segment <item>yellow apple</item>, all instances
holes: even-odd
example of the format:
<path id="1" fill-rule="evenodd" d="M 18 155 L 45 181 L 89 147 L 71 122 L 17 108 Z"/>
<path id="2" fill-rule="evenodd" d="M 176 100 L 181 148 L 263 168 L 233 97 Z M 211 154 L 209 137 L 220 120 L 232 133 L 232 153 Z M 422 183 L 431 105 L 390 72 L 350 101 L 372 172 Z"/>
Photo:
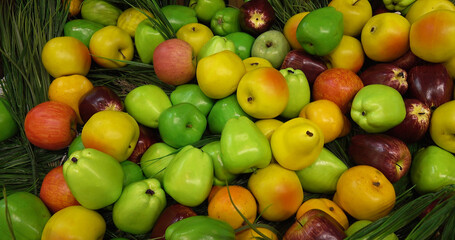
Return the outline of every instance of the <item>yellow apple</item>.
<path id="1" fill-rule="evenodd" d="M 245 67 L 241 58 L 233 52 L 229 50 L 225 50 L 215 54 L 205 57 L 198 63 L 196 71 L 196 77 L 200 88 L 205 95 L 213 99 L 219 99 L 227 97 L 236 91 L 240 80 L 245 73 Z"/>
<path id="2" fill-rule="evenodd" d="M 248 180 L 248 187 L 258 201 L 258 211 L 264 219 L 271 221 L 282 221 L 288 219 L 296 213 L 303 201 L 304 193 L 297 175 L 295 171 L 289 170 L 275 163 L 272 163 L 264 168 L 260 169 L 253 173 L 251 175 Z"/>
<path id="3" fill-rule="evenodd" d="M 251 57 L 244 59 L 243 62 L 245 66 L 246 71 L 248 72 L 255 69 L 263 67 L 273 67 L 271 63 L 267 59 L 259 57 Z"/>
<path id="4" fill-rule="evenodd" d="M 367 0 L 333 0 L 327 5 L 333 7 L 337 10 L 343 14 L 344 35 L 353 36 L 358 36 L 361 32 L 363 27 L 367 21 L 371 18 L 373 13 L 371 3 Z"/>
<path id="5" fill-rule="evenodd" d="M 344 35 L 341 41 L 334 51 L 324 57 L 324 59 L 328 62 L 329 68 L 341 68 L 348 69 L 356 73 L 361 69 L 364 63 L 365 56 L 362 46 L 361 42 L 356 38 L 348 35 Z"/>
<path id="6" fill-rule="evenodd" d="M 366 56 L 373 60 L 380 62 L 387 62 L 392 61 L 401 56 L 409 50 L 409 38 L 410 24 L 407 19 L 401 15 L 396 13 L 387 12 L 385 13 L 381 13 L 374 16 L 369 19 L 364 26 L 361 33 L 361 43 Z"/>
<path id="7" fill-rule="evenodd" d="M 257 120 L 255 123 L 255 124 L 267 138 L 270 141 L 272 135 L 276 128 L 277 129 L 281 124 L 282 126 L 283 122 L 277 119 L 273 118 L 269 119 L 265 119 Z"/>
<path id="8" fill-rule="evenodd" d="M 429 130 L 432 140 L 440 147 L 450 152 L 455 153 L 455 100 L 452 100 L 441 105 L 434 110 L 431 116 Z"/>
<path id="9" fill-rule="evenodd" d="M 205 25 L 200 23 L 188 23 L 180 28 L 177 32 L 176 35 L 177 38 L 185 41 L 190 44 L 193 50 L 195 56 L 197 56 L 199 52 L 203 45 L 209 41 L 214 35 L 211 29 Z"/>
<path id="10" fill-rule="evenodd" d="M 418 0 L 413 3 L 410 8 L 405 17 L 412 24 L 420 17 L 425 14 L 432 11 L 436 10 L 440 10 L 444 9 L 448 10 L 455 11 L 455 5 L 449 0 Z"/>
<path id="11" fill-rule="evenodd" d="M 125 31 L 132 37 L 134 37 L 137 26 L 144 20 L 148 18 L 147 15 L 152 18 L 153 18 L 153 14 L 148 11 L 144 9 L 139 9 L 132 7 L 130 7 L 122 12 L 119 16 L 117 20 L 117 26 Z"/>
<path id="12" fill-rule="evenodd" d="M 69 206 L 57 212 L 49 219 L 44 228 L 42 235 L 41 240 L 86 240 L 88 239 L 99 240 L 103 239 L 106 229 L 106 223 L 102 216 L 96 211 L 87 209 L 81 206 Z"/>
<path id="13" fill-rule="evenodd" d="M 277 69 L 270 67 L 263 67 L 247 72 L 241 79 L 237 88 L 237 100 L 242 109 L 249 115 L 255 118 L 260 119 L 274 118 L 280 115 L 286 107 L 289 99 L 289 89 L 285 78 Z"/>
<path id="14" fill-rule="evenodd" d="M 95 32 L 92 36 L 90 40 L 89 47 L 91 53 L 94 61 L 99 65 L 106 68 L 115 68 L 122 67 L 127 65 L 127 63 L 116 60 L 131 61 L 134 56 L 134 44 L 131 37 L 127 32 L 116 26 L 107 26 Z"/>
<path id="15" fill-rule="evenodd" d="M 448 70 L 449 74 L 452 78 L 453 79 L 455 79 L 455 54 L 452 58 L 447 61 L 443 63 L 447 70 Z M 455 92 L 455 89 L 454 90 Z"/>
<path id="16" fill-rule="evenodd" d="M 283 33 L 285 37 L 288 41 L 292 49 L 303 49 L 296 37 L 296 30 L 300 22 L 309 12 L 302 12 L 294 15 L 286 21 L 286 22 L 283 28 Z"/>

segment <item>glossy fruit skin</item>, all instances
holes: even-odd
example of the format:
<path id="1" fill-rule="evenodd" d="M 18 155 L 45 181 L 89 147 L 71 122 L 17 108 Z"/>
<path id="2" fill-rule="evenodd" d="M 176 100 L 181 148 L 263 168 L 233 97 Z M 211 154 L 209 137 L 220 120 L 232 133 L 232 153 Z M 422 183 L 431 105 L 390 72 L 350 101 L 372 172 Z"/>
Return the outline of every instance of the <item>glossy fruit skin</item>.
<path id="1" fill-rule="evenodd" d="M 190 0 L 189 5 L 196 13 L 197 18 L 199 22 L 206 23 L 208 24 L 217 11 L 226 7 L 225 2 L 222 0 Z"/>
<path id="2" fill-rule="evenodd" d="M 250 57 L 251 55 L 251 51 L 255 38 L 249 34 L 245 32 L 239 32 L 234 32 L 226 35 L 225 37 L 233 42 L 235 46 L 235 51 L 238 56 L 243 60 Z"/>
<path id="3" fill-rule="evenodd" d="M 168 240 L 193 239 L 207 240 L 212 239 L 234 240 L 235 236 L 234 229 L 226 222 L 205 216 L 192 216 L 181 220 L 174 223 L 167 228 L 165 234 L 165 239 Z"/>
<path id="4" fill-rule="evenodd" d="M 69 36 L 77 38 L 87 46 L 87 48 L 89 47 L 89 43 L 92 36 L 96 31 L 104 27 L 104 25 L 85 19 L 74 19 L 65 23 L 64 28 L 64 36 Z M 74 2 L 74 0 L 71 1 Z"/>
<path id="5" fill-rule="evenodd" d="M 179 5 L 167 5 L 161 8 L 161 9 L 163 13 L 166 17 L 174 30 L 174 32 L 178 32 L 179 29 L 183 26 L 190 23 L 197 23 L 198 21 L 195 10 L 194 9 L 187 6 Z"/>
<path id="6" fill-rule="evenodd" d="M 112 211 L 114 224 L 121 230 L 133 234 L 144 234 L 151 231 L 156 221 L 166 205 L 166 196 L 164 191 L 161 187 L 160 183 L 157 179 L 149 178 L 132 183 L 124 188 L 120 197 L 115 203 Z"/>
<path id="7" fill-rule="evenodd" d="M 205 57 L 227 50 L 231 51 L 235 53 L 235 46 L 233 41 L 229 40 L 225 37 L 217 35 L 214 35 L 211 39 L 206 42 L 201 48 L 197 56 L 197 62 L 199 63 L 200 60 Z"/>
<path id="8" fill-rule="evenodd" d="M 291 68 L 300 70 L 304 72 L 307 79 L 311 87 L 317 77 L 317 76 L 326 70 L 328 70 L 328 67 L 325 61 L 321 57 L 312 55 L 306 52 L 302 49 L 294 49 L 289 51 L 286 56 L 280 68 L 282 69 Z"/>
<path id="9" fill-rule="evenodd" d="M 178 39 L 182 39 L 190 44 L 193 50 L 194 56 L 198 55 L 201 49 L 214 35 L 211 29 L 207 26 L 201 23 L 196 22 L 194 23 L 190 23 L 186 24 L 179 29 L 179 31 L 177 31 L 176 36 Z"/>
<path id="10" fill-rule="evenodd" d="M 148 20 L 144 20 L 138 24 L 137 28 L 136 28 L 134 41 L 137 52 L 142 62 L 149 64 L 153 63 L 153 54 L 157 46 L 161 43 L 165 41 L 165 39 L 157 29 L 153 26 L 152 22 Z"/>
<path id="11" fill-rule="evenodd" d="M 179 203 L 186 206 L 192 207 L 200 205 L 209 195 L 213 182 L 213 165 L 211 157 L 206 153 L 201 150 L 190 145 L 187 145 L 180 150 L 166 168 L 163 179 L 163 185 L 166 192 L 168 194 Z"/>
<path id="12" fill-rule="evenodd" d="M 225 168 L 229 173 L 236 174 L 250 172 L 256 168 L 263 168 L 269 165 L 272 158 L 272 154 L 269 142 L 252 120 L 244 116 L 230 118 L 226 123 L 221 134 L 221 140 L 220 138 L 222 160 Z"/>
<path id="13" fill-rule="evenodd" d="M 102 0 L 84 0 L 81 9 L 81 15 L 83 19 L 91 20 L 92 21 L 104 25 L 111 25 L 115 26 L 118 18 L 122 12 L 121 9 L 106 1 Z"/>
<path id="14" fill-rule="evenodd" d="M 123 187 L 125 187 L 132 183 L 145 179 L 141 167 L 136 163 L 129 160 L 126 160 L 120 163 L 124 174 L 123 183 Z"/>
<path id="15" fill-rule="evenodd" d="M 281 166 L 295 171 L 300 170 L 311 165 L 318 157 L 324 145 L 324 136 L 319 126 L 315 123 L 308 119 L 300 117 L 297 117 L 287 121 L 276 129 L 272 135 L 270 143 L 274 158 Z"/>
<path id="16" fill-rule="evenodd" d="M 302 12 L 294 15 L 287 20 L 283 28 L 283 33 L 286 38 L 288 41 L 291 47 L 291 49 L 302 49 L 302 47 L 298 41 L 296 37 L 296 32 L 298 25 L 300 22 L 309 12 Z"/>
<path id="17" fill-rule="evenodd" d="M 110 155 L 121 162 L 127 159 L 133 152 L 139 137 L 139 126 L 135 119 L 127 113 L 118 111 L 106 110 L 95 113 L 88 121 L 87 121 L 83 127 L 81 135 L 83 144 L 86 148 L 93 148 Z"/>
<path id="18" fill-rule="evenodd" d="M 351 117 L 362 129 L 369 133 L 380 133 L 388 130 L 402 122 L 406 115 L 406 110 L 403 98 L 397 90 L 391 87 L 381 84 L 372 84 L 364 87 L 356 94 L 353 100 L 351 110 Z"/>
<path id="19" fill-rule="evenodd" d="M 172 106 L 161 113 L 158 122 L 158 130 L 163 141 L 174 148 L 179 148 L 191 144 L 193 144 L 200 140 L 207 126 L 207 121 L 205 115 L 193 104 L 184 102 Z"/>
<path id="20" fill-rule="evenodd" d="M 241 31 L 239 21 L 239 16 L 240 12 L 238 8 L 230 7 L 224 7 L 226 8 L 219 9 L 214 15 L 211 19 L 210 24 L 210 26 L 212 30 L 215 35 L 225 36 L 231 33 L 237 32 Z"/>
<path id="21" fill-rule="evenodd" d="M 0 97 L 0 142 L 1 142 L 12 137 L 17 134 L 18 130 L 18 126 L 13 117 L 11 113 L 11 107 L 9 103 L 4 97 Z"/>
<path id="22" fill-rule="evenodd" d="M 337 47 L 341 40 L 343 35 L 343 14 L 332 7 L 328 6 L 312 11 L 301 20 L 296 31 L 296 36 L 303 49 L 307 52 L 313 55 L 322 56 L 327 55 Z"/>
<path id="23" fill-rule="evenodd" d="M 364 219 L 374 221 L 387 215 L 394 208 L 396 197 L 394 187 L 380 171 L 373 167 L 365 165 L 358 165 L 350 168 L 342 174 L 337 184 L 337 190 L 332 200 L 345 211 L 353 217 L 357 219 Z"/>
<path id="24" fill-rule="evenodd" d="M 44 66 L 48 73 L 55 78 L 62 76 L 69 75 L 78 74 L 83 76 L 87 75 L 90 69 L 92 60 L 90 55 L 89 48 L 82 42 L 76 38 L 68 36 L 63 36 L 61 37 L 56 37 L 49 40 L 44 46 L 42 50 L 41 59 Z"/>
<path id="25" fill-rule="evenodd" d="M 176 203 L 175 203 L 166 207 L 161 213 L 159 217 L 155 223 L 149 238 L 155 238 L 160 240 L 164 240 L 165 230 L 172 224 L 185 218 L 192 216 L 196 216 L 197 214 L 192 208 Z"/>
<path id="26" fill-rule="evenodd" d="M 348 69 L 356 73 L 358 73 L 363 66 L 365 61 L 365 55 L 360 40 L 354 37 L 346 35 L 343 35 L 342 39 L 336 48 L 330 53 L 323 58 L 328 62 L 327 64 L 332 68 L 343 68 Z"/>
<path id="27" fill-rule="evenodd" d="M 14 234 L 16 240 L 39 240 L 47 221 L 50 219 L 51 215 L 49 211 L 41 199 L 31 193 L 21 191 L 10 194 L 6 199 Z M 0 200 L 0 235 L 6 239 L 11 236 L 5 214 L 6 208 L 5 200 L 4 198 Z"/>
<path id="28" fill-rule="evenodd" d="M 252 0 L 250 1 L 245 1 L 240 7 L 240 13 L 239 18 L 241 29 L 255 37 L 256 37 L 262 33 L 269 30 L 272 26 L 276 18 L 275 11 L 271 4 L 266 0 Z"/>
<path id="29" fill-rule="evenodd" d="M 309 84 L 307 79 L 305 75 L 302 70 L 290 68 L 282 69 L 281 68 L 280 73 L 285 77 L 289 90 L 289 100 L 287 105 L 284 111 L 279 115 L 289 119 L 298 116 L 301 109 L 310 102 L 311 92 Z"/>
<path id="30" fill-rule="evenodd" d="M 127 9 L 126 9 L 122 12 L 117 20 L 117 26 L 127 32 L 131 37 L 135 37 L 135 33 L 138 26 L 143 20 L 148 19 L 148 17 L 154 18 L 153 14 L 148 11 L 144 9 L 140 9 L 131 7 Z"/>
<path id="31" fill-rule="evenodd" d="M 28 140 L 34 145 L 41 148 L 54 151 L 55 150 L 60 150 L 69 146 L 77 134 L 76 123 L 77 125 L 77 116 L 73 109 L 68 105 L 60 102 L 52 101 L 47 101 L 42 103 L 41 103 L 34 107 L 27 113 L 24 124 L 24 130 Z"/>
<path id="32" fill-rule="evenodd" d="M 214 134 L 221 134 L 222 131 L 226 123 L 230 118 L 242 116 L 251 117 L 247 114 L 246 114 L 239 104 L 235 94 L 232 94 L 227 97 L 217 100 L 214 104 L 207 117 L 209 131 Z"/>
<path id="33" fill-rule="evenodd" d="M 90 209 L 95 210 L 103 208 L 115 202 L 120 197 L 123 186 L 123 170 L 119 162 L 111 156 L 95 149 L 86 148 L 82 150 L 74 152 L 63 165 L 63 172 L 65 180 L 77 201 L 84 207 Z M 97 184 L 92 183 L 97 182 Z"/>
<path id="34" fill-rule="evenodd" d="M 267 59 L 271 63 L 274 68 L 279 68 L 282 64 L 287 54 L 290 50 L 290 46 L 282 32 L 275 30 L 268 30 L 257 37 L 254 42 L 251 51 L 251 56 L 256 57 L 261 57 Z"/>
<path id="35" fill-rule="evenodd" d="M 144 174 L 148 178 L 154 178 L 159 180 L 162 185 L 163 179 L 166 168 L 173 159 L 178 151 L 174 148 L 170 146 L 163 142 L 158 142 L 151 145 L 141 157 L 140 165 Z"/>
<path id="36" fill-rule="evenodd" d="M 356 37 L 361 33 L 363 27 L 368 20 L 368 19 L 372 17 L 373 13 L 372 7 L 370 1 L 366 0 L 356 1 L 358 0 L 333 0 L 327 5 L 334 7 L 343 14 L 344 35 Z"/>
<path id="37" fill-rule="evenodd" d="M 214 141 L 204 145 L 201 149 L 201 150 L 209 154 L 212 160 L 214 169 L 214 180 L 213 184 L 216 185 L 222 186 L 226 185 L 226 180 L 228 184 L 232 182 L 236 177 L 237 175 L 229 172 L 225 169 L 221 153 L 221 145 L 220 141 Z"/>
<path id="38" fill-rule="evenodd" d="M 206 116 L 208 115 L 214 104 L 214 100 L 210 98 L 205 95 L 197 84 L 188 83 L 188 84 L 179 85 L 170 93 L 170 98 L 172 105 L 176 105 L 180 103 L 184 103 L 184 102 L 193 104 L 195 106 Z"/>
<path id="39" fill-rule="evenodd" d="M 54 214 L 46 224 L 41 240 L 81 240 L 94 239 L 99 240 L 103 239 L 106 229 L 106 223 L 101 214 L 96 211 L 85 208 L 81 206 L 70 206 Z"/>
<path id="40" fill-rule="evenodd" d="M 81 120 L 85 123 L 96 113 L 100 111 L 105 110 L 124 111 L 124 105 L 122 99 L 110 88 L 106 86 L 95 86 L 80 98 L 78 107 L 80 116 L 81 116 Z"/>
<path id="41" fill-rule="evenodd" d="M 296 218 L 298 219 L 306 212 L 312 209 L 319 209 L 325 212 L 334 218 L 343 228 L 345 230 L 348 228 L 349 224 L 348 218 L 344 212 L 336 203 L 329 199 L 325 198 L 314 198 L 304 201 L 302 204 L 299 208 L 296 214 Z"/>
<path id="42" fill-rule="evenodd" d="M 410 172 L 411 180 L 416 186 L 417 191 L 422 194 L 431 192 L 435 192 L 447 185 L 453 184 L 455 183 L 454 164 L 455 158 L 453 154 L 435 145 L 431 145 L 427 147 L 419 149 L 414 156 Z"/>
<path id="43" fill-rule="evenodd" d="M 453 138 L 453 133 L 454 131 L 453 126 L 454 120 L 453 110 L 455 106 L 455 99 L 441 105 L 433 111 L 430 119 L 430 123 L 429 130 L 431 138 L 436 144 L 438 146 L 452 153 L 455 153 L 455 142 Z"/>

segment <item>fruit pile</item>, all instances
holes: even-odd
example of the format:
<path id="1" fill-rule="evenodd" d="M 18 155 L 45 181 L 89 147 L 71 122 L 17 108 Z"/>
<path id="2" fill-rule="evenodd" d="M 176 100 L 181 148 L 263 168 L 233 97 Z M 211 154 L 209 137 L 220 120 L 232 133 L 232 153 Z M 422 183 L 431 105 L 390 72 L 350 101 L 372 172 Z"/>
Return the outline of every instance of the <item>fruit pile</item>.
<path id="1" fill-rule="evenodd" d="M 66 7 L 67 18 L 62 27 L 62 35 L 49 39 L 41 49 L 39 65 L 53 78 L 47 90 L 48 99 L 27 110 L 24 121 L 18 123 L 6 98 L 0 97 L 0 141 L 6 141 L 20 135 L 36 148 L 51 152 L 64 152 L 63 160 L 40 179 L 39 195 L 20 190 L 0 199 L 0 236 L 9 236 L 13 239 L 258 239 L 315 239 L 324 236 L 333 239 L 399 239 L 401 229 L 412 225 L 408 237 L 454 236 L 455 202 L 453 186 L 455 182 L 455 144 L 452 134 L 455 121 L 454 79 L 455 70 L 455 4 L 449 0 L 381 1 L 355 0 L 331 0 L 324 6 L 283 17 L 278 13 L 286 7 L 280 0 L 252 0 L 233 6 L 222 0 L 192 0 L 187 4 L 159 4 L 155 1 L 72 0 Z M 139 84 L 124 84 L 120 91 L 100 82 L 100 72 L 107 71 L 119 76 L 127 69 L 135 69 L 153 76 Z"/>

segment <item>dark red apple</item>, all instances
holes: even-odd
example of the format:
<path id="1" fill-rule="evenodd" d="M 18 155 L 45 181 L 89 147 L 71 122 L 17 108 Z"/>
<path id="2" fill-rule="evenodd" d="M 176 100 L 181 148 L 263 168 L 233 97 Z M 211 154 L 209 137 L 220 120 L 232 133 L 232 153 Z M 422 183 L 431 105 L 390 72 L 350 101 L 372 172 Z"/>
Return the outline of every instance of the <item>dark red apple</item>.
<path id="1" fill-rule="evenodd" d="M 84 123 L 87 122 L 90 117 L 97 112 L 104 110 L 108 110 L 123 111 L 124 109 L 124 104 L 120 98 L 113 90 L 106 86 L 96 86 L 88 92 L 83 96 L 81 98 L 79 102 L 79 111 L 81 118 Z"/>
<path id="2" fill-rule="evenodd" d="M 281 69 L 289 68 L 298 69 L 303 71 L 310 85 L 313 84 L 318 75 L 328 69 L 327 64 L 320 58 L 316 56 L 308 54 L 304 50 L 300 49 L 295 49 L 297 50 L 292 50 L 288 52 L 281 66 Z"/>
<path id="3" fill-rule="evenodd" d="M 413 67 L 408 73 L 408 82 L 409 86 L 408 91 L 408 98 L 414 98 L 419 100 L 428 105 L 432 111 L 442 104 L 451 100 L 453 95 L 454 86 L 453 85 L 453 81 L 446 68 L 442 63 L 431 63 L 433 64 L 422 65 Z"/>
<path id="4" fill-rule="evenodd" d="M 271 28 L 276 18 L 274 9 L 268 0 L 251 0 L 241 5 L 239 9 L 240 10 L 239 19 L 240 26 L 243 31 L 248 33 L 256 37 L 257 36 Z"/>
<path id="5" fill-rule="evenodd" d="M 359 75 L 363 82 L 365 86 L 372 84 L 381 84 L 389 86 L 397 90 L 402 96 L 406 92 L 408 88 L 407 77 L 407 72 L 403 69 L 391 64 L 385 63 L 379 63 L 368 67 Z"/>
<path id="6" fill-rule="evenodd" d="M 386 134 L 396 137 L 402 140 L 407 143 L 412 143 L 418 141 L 424 137 L 428 129 L 430 122 L 431 110 L 427 105 L 420 101 L 416 99 L 404 99 L 406 110 L 406 115 L 404 120 L 398 125 L 387 131 Z"/>
<path id="7" fill-rule="evenodd" d="M 31 109 L 26 115 L 24 125 L 24 129 L 26 136 L 30 143 L 40 148 L 48 150 L 60 150 L 69 146 L 77 135 L 77 116 L 74 110 L 67 104 L 55 101 L 47 101 L 42 103 L 41 103 Z"/>
<path id="8" fill-rule="evenodd" d="M 176 222 L 189 217 L 197 215 L 192 208 L 176 203 L 171 205 L 170 205 L 164 209 L 155 223 L 151 233 L 150 238 L 164 240 L 164 235 L 167 227 Z"/>
<path id="9" fill-rule="evenodd" d="M 346 235 L 343 228 L 335 219 L 325 212 L 319 209 L 312 209 L 307 211 L 288 228 L 282 240 L 291 240 L 314 239 L 323 239 L 338 240 L 344 239 Z"/>
<path id="10" fill-rule="evenodd" d="M 348 153 L 355 163 L 359 165 L 368 165 L 374 167 L 383 173 L 391 183 L 397 182 L 402 177 L 409 171 L 411 163 L 411 154 L 406 144 L 402 140 L 385 134 L 358 134 L 351 137 L 350 145 L 348 149 Z"/>
<path id="11" fill-rule="evenodd" d="M 153 144 L 157 142 L 161 141 L 159 135 L 159 134 L 156 129 L 153 129 L 145 126 L 141 124 L 139 124 L 139 126 L 140 134 L 134 150 L 128 159 L 129 160 L 135 163 L 139 163 L 141 159 L 142 156 L 149 147 Z"/>
<path id="12" fill-rule="evenodd" d="M 51 213 L 54 213 L 66 207 L 77 205 L 80 205 L 71 192 L 64 178 L 63 173 L 63 166 L 57 166 L 49 171 L 45 176 L 41 185 L 39 196 L 43 203 L 47 206 Z"/>
<path id="13" fill-rule="evenodd" d="M 423 65 L 427 63 L 427 62 L 422 59 L 418 57 L 410 50 L 408 50 L 405 54 L 400 57 L 392 62 L 389 63 L 392 64 L 407 71 L 408 71 L 412 68 L 419 65 Z"/>

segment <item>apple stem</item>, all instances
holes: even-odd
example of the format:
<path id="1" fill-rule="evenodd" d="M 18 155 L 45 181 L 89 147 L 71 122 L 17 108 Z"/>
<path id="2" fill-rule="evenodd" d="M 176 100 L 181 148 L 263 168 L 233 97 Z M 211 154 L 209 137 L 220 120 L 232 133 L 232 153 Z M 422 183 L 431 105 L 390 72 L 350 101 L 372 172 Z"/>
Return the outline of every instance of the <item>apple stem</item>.
<path id="1" fill-rule="evenodd" d="M 312 132 L 308 131 L 305 133 L 310 137 L 312 137 L 314 134 Z"/>
<path id="2" fill-rule="evenodd" d="M 402 166 L 397 163 L 395 163 L 400 169 L 401 170 L 402 170 Z"/>
<path id="3" fill-rule="evenodd" d="M 380 185 L 380 183 L 378 182 L 373 182 L 373 185 L 377 187 L 381 186 Z"/>
<path id="4" fill-rule="evenodd" d="M 290 69 L 289 68 L 288 73 L 293 74 L 294 74 L 294 71 Z"/>
<path id="5" fill-rule="evenodd" d="M 252 63 L 250 65 L 252 66 L 256 66 L 260 64 L 257 62 Z"/>
<path id="6" fill-rule="evenodd" d="M 154 195 L 155 194 L 153 190 L 149 189 L 147 189 L 146 192 L 146 194 Z"/>
<path id="7" fill-rule="evenodd" d="M 297 218 L 296 222 L 302 227 L 304 226 L 302 224 Z"/>
<path id="8" fill-rule="evenodd" d="M 352 4 L 354 6 L 361 0 L 357 0 Z"/>
<path id="9" fill-rule="evenodd" d="M 74 158 L 71 158 L 71 161 L 75 163 L 77 163 L 78 159 L 76 157 L 72 157 Z"/>
<path id="10" fill-rule="evenodd" d="M 117 51 L 122 55 L 122 56 L 125 60 L 126 58 L 122 51 L 120 50 Z"/>

